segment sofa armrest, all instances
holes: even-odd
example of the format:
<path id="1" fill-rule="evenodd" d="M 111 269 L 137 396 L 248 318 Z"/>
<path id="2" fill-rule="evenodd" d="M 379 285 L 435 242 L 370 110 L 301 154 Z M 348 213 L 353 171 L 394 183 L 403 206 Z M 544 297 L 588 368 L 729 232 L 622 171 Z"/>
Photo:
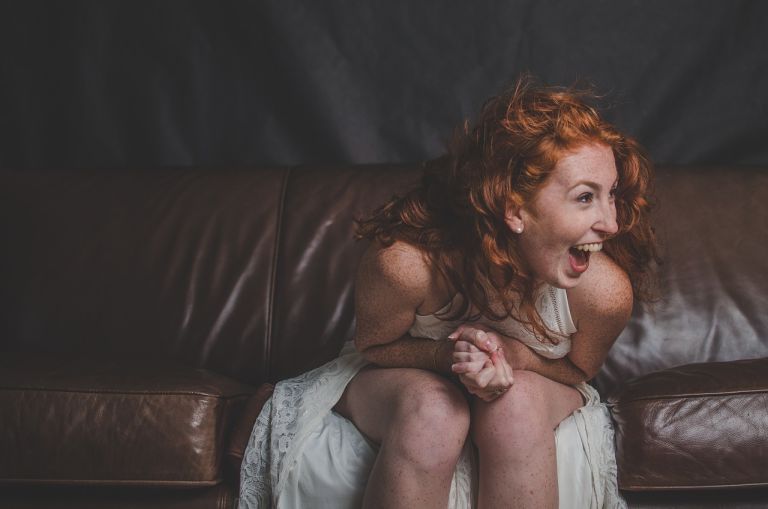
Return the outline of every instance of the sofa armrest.
<path id="1" fill-rule="evenodd" d="M 46 356 L 40 354 L 4 352 L 0 360 L 0 483 L 17 484 L 92 486 L 204 487 L 220 484 L 223 473 L 222 462 L 228 443 L 227 431 L 233 428 L 232 422 L 253 393 L 254 388 L 213 372 L 157 359 L 147 359 Z"/>
<path id="2" fill-rule="evenodd" d="M 768 471 L 765 467 L 768 456 L 768 358 L 749 360 L 692 364 L 655 372 L 630 381 L 616 394 L 607 399 L 616 427 L 618 479 L 620 489 L 636 491 L 768 486 Z"/>
<path id="3" fill-rule="evenodd" d="M 253 427 L 264 405 L 271 396 L 274 388 L 271 384 L 263 383 L 251 397 L 247 401 L 244 408 L 235 422 L 230 435 L 226 453 L 225 464 L 226 474 L 229 479 L 231 479 L 235 486 L 239 486 L 239 479 L 240 469 L 246 447 L 250 438 Z"/>

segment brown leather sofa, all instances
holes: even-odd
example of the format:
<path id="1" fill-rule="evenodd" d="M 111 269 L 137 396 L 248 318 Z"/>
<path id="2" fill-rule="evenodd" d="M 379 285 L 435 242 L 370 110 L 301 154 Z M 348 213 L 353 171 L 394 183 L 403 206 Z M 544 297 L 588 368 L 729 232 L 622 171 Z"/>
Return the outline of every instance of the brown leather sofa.
<path id="1" fill-rule="evenodd" d="M 351 167 L 148 169 L 137 171 L 3 171 L 0 177 L 0 507 L 229 507 L 236 496 L 239 464 L 251 427 L 274 382 L 312 368 L 334 357 L 353 331 L 353 274 L 364 245 L 352 241 L 352 220 L 418 179 L 419 165 Z M 718 167 L 680 167 L 659 169 L 657 227 L 664 249 L 660 301 L 653 310 L 638 308 L 594 383 L 609 401 L 616 424 L 620 484 L 633 507 L 760 507 L 768 505 L 768 186 L 768 168 Z"/>

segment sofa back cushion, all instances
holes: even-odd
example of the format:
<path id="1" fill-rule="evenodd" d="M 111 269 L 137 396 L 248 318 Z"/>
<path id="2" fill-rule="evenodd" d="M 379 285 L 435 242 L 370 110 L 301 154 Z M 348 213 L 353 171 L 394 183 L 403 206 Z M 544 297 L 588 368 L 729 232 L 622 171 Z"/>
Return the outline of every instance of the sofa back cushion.
<path id="1" fill-rule="evenodd" d="M 283 209 L 275 280 L 274 309 L 270 349 L 271 368 L 270 377 L 277 380 L 303 372 L 335 357 L 345 341 L 352 339 L 354 331 L 354 283 L 359 260 L 369 242 L 354 240 L 354 219 L 365 215 L 383 203 L 395 193 L 401 193 L 410 188 L 418 178 L 418 166 L 382 166 L 299 168 L 291 172 Z"/>
<path id="2" fill-rule="evenodd" d="M 233 170 L 205 171 L 167 170 L 132 172 L 89 171 L 7 172 L 0 174 L 0 234 L 4 240 L 0 256 L 3 283 L 0 287 L 0 351 L 57 352 L 143 356 L 148 358 L 173 359 L 256 383 L 266 376 L 265 341 L 270 325 L 276 242 L 281 199 L 287 170 L 266 168 L 258 172 Z"/>
<path id="3" fill-rule="evenodd" d="M 125 355 L 177 360 L 192 366 L 204 367 L 255 385 L 266 380 L 279 380 L 315 366 L 336 355 L 354 329 L 353 289 L 356 266 L 365 243 L 353 241 L 354 218 L 366 213 L 397 191 L 408 188 L 418 176 L 418 165 L 389 166 L 191 170 L 0 172 L 0 235 L 4 239 L 0 257 L 0 352 L 74 353 L 80 355 Z"/>
<path id="4" fill-rule="evenodd" d="M 188 170 L 15 172 L 0 172 L 0 272 L 0 351 L 22 351 L 133 354 L 170 358 L 226 374 L 251 384 L 277 380 L 305 371 L 335 356 L 354 331 L 354 274 L 366 243 L 353 241 L 354 220 L 417 182 L 420 165 L 392 165 Z M 665 259 L 661 269 L 661 299 L 651 312 L 638 306 L 595 382 L 605 394 L 630 377 L 679 364 L 768 356 L 768 257 L 763 253 L 768 242 L 768 170 L 759 168 L 723 167 L 718 168 L 678 167 L 658 170 L 656 224 Z"/>
<path id="5" fill-rule="evenodd" d="M 768 168 L 687 166 L 658 169 L 656 183 L 657 204 L 654 215 L 654 222 L 662 250 L 663 263 L 660 268 L 660 298 L 651 308 L 636 307 L 630 323 L 618 339 L 595 382 L 602 393 L 610 393 L 630 378 L 665 368 L 691 363 L 768 357 L 768 264 Z"/>

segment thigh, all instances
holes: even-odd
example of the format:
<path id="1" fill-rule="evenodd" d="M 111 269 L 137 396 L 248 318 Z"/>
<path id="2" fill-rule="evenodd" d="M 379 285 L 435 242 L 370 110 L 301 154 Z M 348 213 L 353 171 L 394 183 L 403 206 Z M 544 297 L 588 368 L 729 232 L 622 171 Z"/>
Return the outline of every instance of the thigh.
<path id="1" fill-rule="evenodd" d="M 515 381 L 522 390 L 529 392 L 529 396 L 533 398 L 540 398 L 545 404 L 546 413 L 550 425 L 552 429 L 556 428 L 562 421 L 576 410 L 584 405 L 584 400 L 580 392 L 572 386 L 560 383 L 538 374 L 530 371 L 516 371 L 515 376 Z"/>
<path id="2" fill-rule="evenodd" d="M 427 407 L 448 415 L 466 413 L 468 418 L 468 406 L 465 396 L 455 384 L 444 377 L 426 370 L 410 368 L 382 368 L 367 366 L 352 379 L 333 410 L 350 420 L 366 437 L 380 445 L 386 432 L 396 426 L 396 420 L 403 415 L 410 415 Z"/>
<path id="3" fill-rule="evenodd" d="M 544 426 L 554 430 L 562 421 L 576 410 L 584 405 L 584 400 L 580 392 L 572 386 L 560 383 L 533 372 L 517 369 L 514 373 L 514 382 L 510 390 L 496 400 L 490 403 L 485 403 L 480 400 L 475 401 L 473 407 L 473 418 L 490 419 L 497 422 L 524 422 L 529 421 L 533 424 Z"/>

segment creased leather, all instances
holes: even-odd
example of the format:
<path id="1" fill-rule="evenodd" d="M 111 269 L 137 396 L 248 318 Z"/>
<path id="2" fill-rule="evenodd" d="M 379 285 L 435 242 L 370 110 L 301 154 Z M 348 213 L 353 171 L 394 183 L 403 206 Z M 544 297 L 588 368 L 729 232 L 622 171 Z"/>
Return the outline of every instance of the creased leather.
<path id="1" fill-rule="evenodd" d="M 115 382 L 124 403 L 154 385 L 176 390 L 185 385 L 169 372 L 153 375 L 141 370 L 110 379 L 104 358 L 182 363 L 225 375 L 254 386 L 296 375 L 332 359 L 354 330 L 353 301 L 354 273 L 365 243 L 353 241 L 353 219 L 367 213 L 395 193 L 401 193 L 419 178 L 419 164 L 274 168 L 147 169 L 140 171 L 0 171 L 0 276 L 0 351 L 3 359 L 16 352 L 33 360 L 49 355 L 64 357 L 101 356 L 102 360 L 84 364 L 80 376 L 54 399 L 49 384 L 64 382 L 56 372 L 16 371 L 14 395 L 0 390 L 12 412 L 0 413 L 1 424 L 29 431 L 30 423 L 74 422 L 44 429 L 38 448 L 49 456 L 67 444 L 53 438 L 82 432 L 77 416 L 87 409 L 105 418 L 126 415 L 115 411 L 117 393 L 103 390 Z M 655 223 L 662 246 L 661 298 L 652 311 L 638 306 L 594 383 L 604 396 L 614 392 L 632 378 L 694 362 L 719 362 L 768 357 L 768 215 L 768 172 L 765 168 L 691 166 L 659 169 Z M 678 464 L 669 459 L 671 452 L 696 451 L 696 459 L 677 478 L 673 472 L 664 480 L 680 488 L 684 481 L 752 483 L 761 460 L 766 409 L 760 392 L 741 391 L 748 381 L 738 372 L 716 377 L 674 371 L 627 385 L 624 398 L 613 406 L 621 434 L 631 439 L 658 432 L 659 440 L 648 450 L 661 456 L 638 456 L 627 441 L 632 459 L 620 465 L 619 475 L 628 485 L 652 486 L 652 470 Z M 121 459 L 140 433 L 126 424 L 138 418 L 157 428 L 186 426 L 184 422 L 161 420 L 158 416 L 173 405 L 161 401 L 163 394 L 144 395 L 149 412 L 134 411 L 110 429 L 102 429 L 89 438 L 103 440 L 110 432 L 122 438 Z M 183 467 L 157 478 L 221 479 L 222 467 L 185 459 Z M 235 421 L 238 409 L 222 409 L 202 395 L 182 409 L 190 416 L 227 411 Z M 86 464 L 102 447 L 72 451 L 68 461 Z M 183 454 L 207 454 L 225 448 L 206 439 Z M 728 479 L 702 461 L 721 457 L 727 459 Z M 657 395 L 674 387 L 707 388 L 711 393 Z M 674 423 L 713 420 L 709 427 L 675 427 Z M 110 462 L 107 470 L 86 473 L 104 475 L 119 467 Z M 649 468 L 632 478 L 634 466 Z M 739 390 L 725 394 L 733 382 Z M 744 451 L 740 461 L 731 451 Z M 33 469 L 45 469 L 42 459 Z M 638 397 L 646 390 L 651 399 Z"/>
<path id="2" fill-rule="evenodd" d="M 128 359 L 120 361 L 88 358 L 46 357 L 7 353 L 0 360 L 0 459 L 0 479 L 21 483 L 85 485 L 204 486 L 221 482 L 221 463 L 226 445 L 224 441 L 253 388 L 209 371 L 164 363 Z"/>
<path id="3" fill-rule="evenodd" d="M 627 490 L 689 489 L 703 488 L 768 486 L 768 358 L 754 360 L 693 364 L 656 372 L 630 381 L 621 391 L 608 399 L 616 427 L 617 459 L 619 466 L 619 486 Z"/>

